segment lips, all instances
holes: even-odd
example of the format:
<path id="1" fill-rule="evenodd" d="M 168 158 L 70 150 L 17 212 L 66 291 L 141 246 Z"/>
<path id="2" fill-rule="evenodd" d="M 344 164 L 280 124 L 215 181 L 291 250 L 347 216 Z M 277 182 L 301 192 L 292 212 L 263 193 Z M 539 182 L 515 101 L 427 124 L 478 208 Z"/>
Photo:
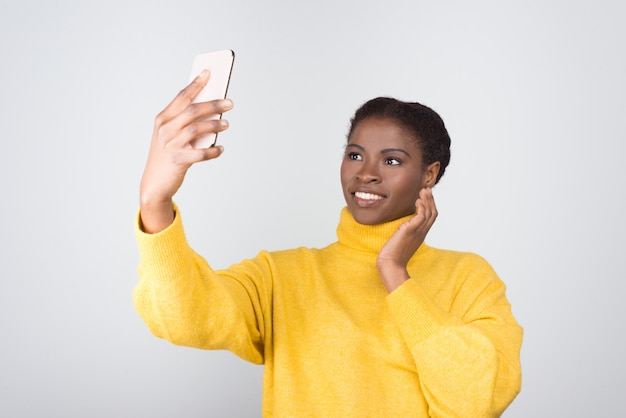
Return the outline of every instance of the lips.
<path id="1" fill-rule="evenodd" d="M 358 191 L 352 193 L 355 202 L 358 206 L 363 207 L 368 207 L 376 205 L 383 201 L 386 197 L 385 196 L 363 191 Z"/>
<path id="2" fill-rule="evenodd" d="M 365 192 L 355 192 L 354 194 L 358 199 L 365 200 L 381 200 L 385 197 L 379 195 Z"/>

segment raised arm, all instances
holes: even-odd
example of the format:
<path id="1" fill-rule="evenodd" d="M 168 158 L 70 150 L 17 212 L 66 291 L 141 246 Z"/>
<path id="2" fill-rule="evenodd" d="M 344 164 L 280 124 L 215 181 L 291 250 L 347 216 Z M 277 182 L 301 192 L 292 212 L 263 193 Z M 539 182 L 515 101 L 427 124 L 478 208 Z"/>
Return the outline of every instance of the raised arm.
<path id="1" fill-rule="evenodd" d="M 220 146 L 196 150 L 191 144 L 197 138 L 213 132 L 221 132 L 228 128 L 227 120 L 206 119 L 210 116 L 228 111 L 233 105 L 230 99 L 196 103 L 191 102 L 209 80 L 209 73 L 204 71 L 177 95 L 174 99 L 156 118 L 148 158 L 142 178 L 140 196 L 140 210 L 135 230 L 140 254 L 139 274 L 140 280 L 133 292 L 135 308 L 153 334 L 176 344 L 208 349 L 227 349 L 248 360 L 257 363 L 262 363 L 262 331 L 258 325 L 262 321 L 265 292 L 257 289 L 262 278 L 270 273 L 242 274 L 236 277 L 226 277 L 214 271 L 187 243 L 180 214 L 173 203 L 173 197 L 180 187 L 189 168 L 195 163 L 219 157 L 224 149 Z"/>
<path id="2" fill-rule="evenodd" d="M 198 150 L 190 145 L 195 138 L 214 132 L 221 132 L 229 127 L 226 119 L 206 120 L 209 116 L 225 112 L 233 108 L 233 103 L 229 99 L 197 103 L 191 102 L 209 80 L 210 74 L 205 70 L 198 77 L 182 90 L 166 108 L 156 116 L 148 158 L 142 178 L 140 192 L 140 208 L 142 228 L 145 232 L 154 233 L 161 231 L 171 224 L 174 218 L 172 199 L 182 184 L 187 170 L 195 163 L 219 157 L 223 151 L 222 145 Z"/>

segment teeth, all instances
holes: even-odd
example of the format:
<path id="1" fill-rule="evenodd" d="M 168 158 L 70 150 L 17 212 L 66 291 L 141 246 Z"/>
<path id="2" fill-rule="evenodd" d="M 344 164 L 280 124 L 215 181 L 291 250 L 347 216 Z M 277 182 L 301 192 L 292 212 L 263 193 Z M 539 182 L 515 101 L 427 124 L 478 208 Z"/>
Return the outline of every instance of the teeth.
<path id="1" fill-rule="evenodd" d="M 358 198 L 365 200 L 380 200 L 384 198 L 382 196 L 369 193 L 361 192 L 355 192 L 355 196 Z"/>

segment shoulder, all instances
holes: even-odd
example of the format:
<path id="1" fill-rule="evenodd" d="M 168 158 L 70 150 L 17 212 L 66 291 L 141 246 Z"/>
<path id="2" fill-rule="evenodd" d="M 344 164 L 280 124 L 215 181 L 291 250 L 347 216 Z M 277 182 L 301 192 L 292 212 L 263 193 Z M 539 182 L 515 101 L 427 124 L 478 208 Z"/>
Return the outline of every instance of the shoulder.
<path id="1" fill-rule="evenodd" d="M 422 248 L 420 248 L 419 253 L 423 258 L 428 259 L 435 260 L 440 263 L 442 262 L 453 265 L 462 266 L 480 267 L 487 268 L 492 268 L 488 261 L 480 255 L 472 252 L 436 248 L 424 244 Z"/>
<path id="2" fill-rule="evenodd" d="M 442 249 L 426 246 L 420 249 L 418 256 L 411 262 L 415 262 L 417 266 L 428 268 L 430 272 L 436 272 L 439 277 L 443 279 L 450 280 L 459 284 L 481 287 L 495 284 L 499 286 L 502 283 L 496 272 L 490 263 L 481 255 L 471 252 Z"/>
<path id="3" fill-rule="evenodd" d="M 243 263 L 247 263 L 251 262 L 256 264 L 260 263 L 274 265 L 282 265 L 290 263 L 299 263 L 307 259 L 313 258 L 319 251 L 318 249 L 305 247 L 296 247 L 296 248 L 276 250 L 262 250 L 257 253 L 257 255 L 250 259 L 244 260 Z"/>
<path id="4" fill-rule="evenodd" d="M 466 312 L 470 306 L 477 312 L 481 312 L 489 306 L 498 305 L 508 306 L 505 295 L 506 286 L 489 262 L 482 256 L 472 252 L 445 250 L 429 247 L 425 252 L 427 267 L 416 263 L 415 267 L 417 277 L 422 277 L 421 284 L 434 295 L 442 306 L 448 307 L 450 311 Z M 419 276 L 421 267 L 426 269 L 423 276 Z"/>

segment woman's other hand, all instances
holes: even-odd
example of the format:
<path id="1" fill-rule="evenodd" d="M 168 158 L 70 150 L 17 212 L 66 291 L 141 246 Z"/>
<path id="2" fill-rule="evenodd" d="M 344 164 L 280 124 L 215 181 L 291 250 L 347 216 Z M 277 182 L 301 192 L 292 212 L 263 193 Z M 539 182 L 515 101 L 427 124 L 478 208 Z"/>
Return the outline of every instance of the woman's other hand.
<path id="1" fill-rule="evenodd" d="M 424 241 L 425 237 L 435 221 L 438 214 L 432 193 L 432 189 L 429 186 L 420 191 L 418 200 L 416 202 L 416 215 L 404 222 L 385 244 L 382 248 L 377 258 L 377 267 L 384 285 L 390 293 L 407 280 L 409 277 L 406 267 L 410 259 Z"/>

